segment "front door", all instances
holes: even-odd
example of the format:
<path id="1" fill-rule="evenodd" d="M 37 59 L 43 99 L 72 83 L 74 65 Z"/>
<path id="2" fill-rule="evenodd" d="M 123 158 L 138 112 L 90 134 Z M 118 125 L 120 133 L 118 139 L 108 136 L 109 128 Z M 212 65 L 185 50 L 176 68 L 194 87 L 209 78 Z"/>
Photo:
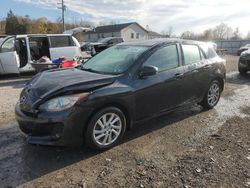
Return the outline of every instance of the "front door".
<path id="1" fill-rule="evenodd" d="M 17 53 L 15 49 L 15 37 L 10 37 L 12 38 L 9 38 L 5 41 L 2 44 L 0 48 L 0 58 L 1 68 L 3 72 L 0 73 L 4 74 L 19 73 L 19 59 Z"/>
<path id="2" fill-rule="evenodd" d="M 136 118 L 138 121 L 146 118 L 151 117 L 160 113 L 174 108 L 180 104 L 181 100 L 181 90 L 182 80 L 181 75 L 183 74 L 183 70 L 179 63 L 179 57 L 177 47 L 177 45 L 169 45 L 161 48 L 157 50 L 144 62 L 142 66 L 146 66 L 150 65 L 158 68 L 158 72 L 156 75 L 150 76 L 146 78 L 139 78 L 133 81 L 133 85 L 136 89 L 135 97 L 136 113 Z"/>

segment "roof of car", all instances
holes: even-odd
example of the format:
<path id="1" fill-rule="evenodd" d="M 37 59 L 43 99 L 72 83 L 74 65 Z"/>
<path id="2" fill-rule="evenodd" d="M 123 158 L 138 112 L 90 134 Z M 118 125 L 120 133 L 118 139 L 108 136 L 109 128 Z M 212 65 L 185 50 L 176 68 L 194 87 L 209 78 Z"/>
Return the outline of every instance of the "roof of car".
<path id="1" fill-rule="evenodd" d="M 70 34 L 28 34 L 24 35 L 16 35 L 17 38 L 24 37 L 44 37 L 47 36 L 45 37 L 52 36 L 73 36 Z"/>
<path id="2" fill-rule="evenodd" d="M 122 45 L 139 46 L 146 46 L 151 47 L 165 43 L 166 44 L 174 43 L 191 44 L 202 44 L 202 42 L 192 40 L 188 40 L 175 38 L 159 38 L 155 39 L 145 40 L 141 40 L 130 42 L 124 42 L 117 45 Z"/>

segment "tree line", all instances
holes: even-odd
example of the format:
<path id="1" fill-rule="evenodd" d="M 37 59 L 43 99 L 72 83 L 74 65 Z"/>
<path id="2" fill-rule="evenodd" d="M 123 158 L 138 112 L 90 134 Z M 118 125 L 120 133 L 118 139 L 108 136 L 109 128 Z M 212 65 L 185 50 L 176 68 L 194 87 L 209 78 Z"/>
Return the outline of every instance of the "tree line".
<path id="1" fill-rule="evenodd" d="M 7 13 L 7 17 L 1 20 L 0 21 L 0 34 L 12 35 L 23 34 L 51 34 L 62 33 L 62 21 L 60 17 L 54 22 L 50 21 L 46 18 L 31 19 L 29 15 L 22 16 L 18 16 L 14 14 L 15 13 L 11 10 Z M 221 23 L 213 28 L 206 29 L 201 33 L 196 33 L 192 31 L 184 31 L 181 35 L 177 37 L 188 39 L 209 41 L 226 39 L 227 40 L 238 40 L 243 38 L 238 27 L 234 29 L 225 23 Z M 66 23 L 66 29 L 71 29 L 79 26 L 93 28 L 96 26 L 93 22 L 82 20 L 78 21 L 80 22 L 75 21 L 72 23 Z M 173 36 L 176 37 L 173 33 L 173 27 L 169 26 L 167 30 L 163 30 L 162 33 L 163 36 L 169 37 Z M 111 22 L 99 22 L 98 26 L 113 24 L 118 24 L 112 20 Z M 247 35 L 244 39 L 250 39 L 250 30 Z"/>
<path id="2" fill-rule="evenodd" d="M 238 27 L 234 28 L 234 29 L 228 25 L 224 23 L 221 23 L 213 28 L 211 28 L 207 29 L 200 33 L 196 33 L 192 31 L 185 31 L 182 33 L 181 33 L 179 37 L 181 38 L 188 39 L 205 41 L 224 40 L 233 40 L 250 39 L 250 30 L 248 33 L 246 37 L 243 37 Z M 170 36 L 173 36 L 173 28 L 170 26 L 166 31 L 162 31 L 162 34 L 166 34 Z"/>
<path id="3" fill-rule="evenodd" d="M 43 17 L 36 19 L 31 19 L 29 15 L 22 16 L 18 16 L 14 14 L 14 13 L 11 9 L 7 14 L 6 18 L 0 20 L 0 34 L 12 35 L 23 34 L 54 34 L 61 33 L 63 32 L 62 27 L 62 23 L 61 18 L 58 18 L 56 22 L 49 21 L 48 19 Z M 86 21 L 81 20 L 77 23 L 78 22 L 72 23 L 67 23 L 65 24 L 67 29 L 70 29 L 81 26 L 86 27 L 93 27 L 93 23 Z"/>

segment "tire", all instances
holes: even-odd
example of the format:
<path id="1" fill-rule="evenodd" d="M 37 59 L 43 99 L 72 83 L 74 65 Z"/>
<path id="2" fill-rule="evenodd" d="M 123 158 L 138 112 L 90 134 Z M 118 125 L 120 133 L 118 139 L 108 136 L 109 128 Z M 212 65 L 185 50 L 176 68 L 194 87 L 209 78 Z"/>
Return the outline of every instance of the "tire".
<path id="1" fill-rule="evenodd" d="M 91 119 L 88 125 L 85 135 L 85 142 L 87 146 L 93 149 L 100 150 L 110 149 L 111 148 L 115 146 L 122 138 L 125 132 L 126 128 L 126 118 L 123 112 L 119 109 L 115 107 L 107 107 L 97 112 Z"/>
<path id="2" fill-rule="evenodd" d="M 245 75 L 247 72 L 247 70 L 243 68 L 239 67 L 238 69 L 240 74 Z"/>
<path id="3" fill-rule="evenodd" d="M 215 80 L 211 82 L 209 87 L 201 103 L 200 103 L 202 107 L 206 110 L 213 109 L 217 104 L 219 100 L 221 95 L 222 87 L 219 81 L 217 80 Z"/>

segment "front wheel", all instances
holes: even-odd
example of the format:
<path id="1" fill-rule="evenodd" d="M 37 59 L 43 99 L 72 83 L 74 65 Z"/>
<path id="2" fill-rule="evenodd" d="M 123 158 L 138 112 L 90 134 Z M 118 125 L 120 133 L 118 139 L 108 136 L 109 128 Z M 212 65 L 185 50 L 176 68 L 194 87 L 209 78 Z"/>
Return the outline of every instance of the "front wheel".
<path id="1" fill-rule="evenodd" d="M 221 95 L 222 87 L 219 81 L 215 80 L 213 81 L 212 81 L 207 92 L 206 93 L 201 104 L 202 105 L 204 109 L 210 109 L 214 108 L 217 104 L 219 100 Z"/>
<path id="2" fill-rule="evenodd" d="M 109 107 L 101 110 L 94 115 L 91 119 L 87 128 L 87 130 L 85 134 L 85 141 L 87 145 L 88 146 L 94 149 L 102 150 L 111 148 L 117 144 L 122 138 L 126 129 L 126 120 L 125 116 L 121 110 L 117 108 L 113 107 Z"/>

